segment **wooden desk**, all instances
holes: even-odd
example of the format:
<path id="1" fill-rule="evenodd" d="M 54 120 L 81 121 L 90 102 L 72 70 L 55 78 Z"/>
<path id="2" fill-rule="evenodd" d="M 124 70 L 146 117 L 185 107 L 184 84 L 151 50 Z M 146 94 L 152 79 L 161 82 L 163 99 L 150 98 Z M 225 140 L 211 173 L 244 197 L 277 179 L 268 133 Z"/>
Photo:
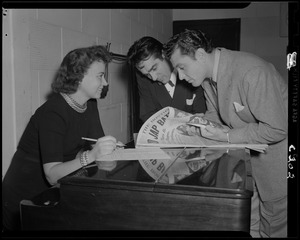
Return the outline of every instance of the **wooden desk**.
<path id="1" fill-rule="evenodd" d="M 50 189 L 31 199 L 21 201 L 21 210 L 22 226 L 24 230 L 180 230 L 215 231 L 228 231 L 250 233 L 250 219 L 252 188 L 251 170 L 249 155 L 245 149 L 222 151 L 216 159 L 208 160 L 212 154 L 206 154 L 206 166 L 204 159 L 195 169 L 195 162 L 186 171 L 182 173 L 182 165 L 171 167 L 167 173 L 174 183 L 156 182 L 147 172 L 139 161 L 119 161 L 113 170 L 104 170 L 95 165 L 75 172 L 60 180 L 60 187 Z M 195 155 L 203 153 L 203 149 L 198 149 Z M 212 148 L 209 153 L 220 151 Z"/>

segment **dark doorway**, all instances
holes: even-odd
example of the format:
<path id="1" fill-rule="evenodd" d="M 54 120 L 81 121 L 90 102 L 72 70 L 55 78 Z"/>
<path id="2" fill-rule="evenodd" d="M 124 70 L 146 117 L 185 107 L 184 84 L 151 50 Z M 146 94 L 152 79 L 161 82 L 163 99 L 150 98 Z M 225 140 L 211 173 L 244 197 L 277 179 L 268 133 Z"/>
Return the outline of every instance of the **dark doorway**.
<path id="1" fill-rule="evenodd" d="M 173 21 L 173 33 L 174 35 L 187 29 L 194 30 L 200 30 L 211 38 L 213 43 L 215 47 L 223 47 L 232 50 L 240 50 L 240 18 L 235 18 L 233 19 L 221 19 L 201 20 Z"/>

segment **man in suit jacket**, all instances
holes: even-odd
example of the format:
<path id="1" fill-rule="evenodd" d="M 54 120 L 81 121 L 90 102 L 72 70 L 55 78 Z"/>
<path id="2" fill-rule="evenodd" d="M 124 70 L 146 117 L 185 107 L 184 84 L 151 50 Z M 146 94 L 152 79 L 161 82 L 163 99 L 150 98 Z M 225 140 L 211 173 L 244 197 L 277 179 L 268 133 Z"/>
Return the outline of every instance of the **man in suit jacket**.
<path id="1" fill-rule="evenodd" d="M 266 152 L 251 154 L 251 161 L 253 178 L 258 192 L 254 192 L 252 200 L 253 209 L 251 220 L 253 224 L 250 234 L 255 237 L 259 236 L 266 237 L 287 237 L 287 131 L 288 127 L 287 84 L 276 70 L 273 65 L 256 56 L 249 53 L 228 50 L 224 48 L 213 48 L 210 40 L 199 30 L 187 30 L 172 37 L 164 46 L 165 53 L 170 59 L 174 67 L 178 70 L 179 78 L 184 79 L 195 87 L 202 85 L 204 89 L 207 102 L 207 111 L 205 115 L 208 119 L 219 122 L 225 126 L 225 130 L 216 129 L 209 126 L 200 130 L 203 137 L 231 143 L 260 143 L 269 145 Z M 259 224 L 254 225 L 255 217 Z M 255 215 L 259 208 L 259 214 Z M 254 231 L 258 225 L 258 231 Z M 259 202 L 259 206 L 254 205 Z"/>
<path id="2" fill-rule="evenodd" d="M 172 65 L 166 57 L 162 53 L 162 43 L 151 37 L 143 37 L 135 42 L 130 48 L 127 55 L 130 64 L 132 64 L 138 71 L 136 73 L 140 99 L 140 119 L 144 122 L 153 114 L 163 108 L 169 106 L 194 114 L 195 113 L 204 113 L 206 110 L 206 106 L 202 87 L 194 87 L 187 83 L 186 82 L 178 81 L 178 77 L 177 72 L 173 69 Z"/>

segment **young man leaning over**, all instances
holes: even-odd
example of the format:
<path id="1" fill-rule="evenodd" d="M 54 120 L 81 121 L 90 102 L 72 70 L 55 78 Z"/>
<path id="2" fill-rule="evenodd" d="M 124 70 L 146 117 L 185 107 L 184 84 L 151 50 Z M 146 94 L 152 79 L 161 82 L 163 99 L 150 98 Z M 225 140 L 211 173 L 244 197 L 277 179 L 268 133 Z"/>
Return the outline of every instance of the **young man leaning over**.
<path id="1" fill-rule="evenodd" d="M 178 75 L 170 62 L 162 53 L 162 48 L 163 44 L 154 38 L 146 36 L 134 42 L 134 43 L 130 48 L 127 55 L 128 61 L 137 71 L 137 78 L 140 100 L 140 119 L 144 122 L 153 114 L 166 106 L 170 106 L 193 114 L 196 113 L 204 113 L 206 110 L 206 106 L 202 87 L 194 87 L 185 82 L 178 81 Z"/>

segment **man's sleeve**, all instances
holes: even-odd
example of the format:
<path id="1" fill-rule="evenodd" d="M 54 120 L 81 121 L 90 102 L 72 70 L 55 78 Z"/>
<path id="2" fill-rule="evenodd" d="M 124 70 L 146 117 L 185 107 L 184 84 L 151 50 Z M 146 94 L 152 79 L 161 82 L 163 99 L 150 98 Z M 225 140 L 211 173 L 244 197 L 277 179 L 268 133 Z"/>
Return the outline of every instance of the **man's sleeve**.
<path id="1" fill-rule="evenodd" d="M 151 80 L 139 74 L 136 74 L 140 100 L 140 119 L 144 122 L 155 113 L 159 110 L 160 110 L 160 107 L 152 92 L 153 88 L 151 81 Z"/>
<path id="2" fill-rule="evenodd" d="M 281 141 L 286 138 L 287 132 L 287 121 L 288 123 L 286 99 L 287 95 L 282 94 L 282 87 L 279 83 L 280 76 L 272 72 L 258 67 L 248 72 L 243 81 L 243 93 L 246 94 L 248 106 L 258 123 L 249 123 L 243 128 L 231 130 L 231 134 L 230 138 L 233 143 L 241 142 L 252 143 L 264 143 L 269 144 Z"/>

